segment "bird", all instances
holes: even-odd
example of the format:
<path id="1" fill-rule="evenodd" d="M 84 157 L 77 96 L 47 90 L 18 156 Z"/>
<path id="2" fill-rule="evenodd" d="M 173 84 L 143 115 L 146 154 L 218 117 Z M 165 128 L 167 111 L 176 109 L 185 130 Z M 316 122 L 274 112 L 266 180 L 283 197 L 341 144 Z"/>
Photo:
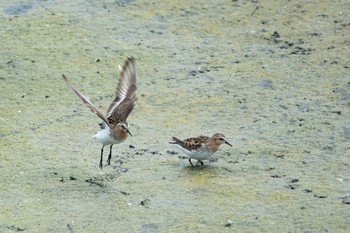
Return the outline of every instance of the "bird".
<path id="1" fill-rule="evenodd" d="M 201 136 L 188 138 L 184 140 L 181 140 L 175 137 L 171 137 L 173 141 L 169 142 L 171 144 L 175 144 L 175 146 L 179 148 L 182 152 L 189 156 L 189 162 L 193 168 L 194 166 L 191 161 L 192 158 L 197 160 L 202 164 L 200 165 L 204 165 L 205 164 L 201 161 L 203 160 L 207 160 L 217 151 L 220 146 L 221 145 L 225 143 L 226 144 L 230 145 L 232 148 L 232 146 L 227 140 L 226 142 L 225 136 L 221 133 L 216 133 L 211 137 L 205 136 Z"/>
<path id="2" fill-rule="evenodd" d="M 104 115 L 91 103 L 89 99 L 76 89 L 68 80 L 66 76 L 62 74 L 63 79 L 67 85 L 83 102 L 94 113 L 103 121 L 100 125 L 102 129 L 92 137 L 102 144 L 100 161 L 99 166 L 102 170 L 103 166 L 103 151 L 105 146 L 110 145 L 110 150 L 107 161 L 107 165 L 110 165 L 112 154 L 112 148 L 114 144 L 119 144 L 127 139 L 128 135 L 132 136 L 129 130 L 129 126 L 126 120 L 133 109 L 138 98 L 137 95 L 137 75 L 135 61 L 134 57 L 128 57 L 120 73 L 119 81 L 116 89 L 115 96 L 107 111 L 106 115 Z"/>

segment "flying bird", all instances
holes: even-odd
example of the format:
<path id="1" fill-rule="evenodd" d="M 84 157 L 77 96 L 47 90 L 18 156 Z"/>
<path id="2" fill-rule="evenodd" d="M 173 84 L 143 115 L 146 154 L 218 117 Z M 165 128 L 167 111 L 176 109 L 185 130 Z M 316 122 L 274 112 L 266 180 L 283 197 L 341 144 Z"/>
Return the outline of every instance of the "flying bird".
<path id="1" fill-rule="evenodd" d="M 110 145 L 110 150 L 106 164 L 110 165 L 112 154 L 112 148 L 114 144 L 119 144 L 127 139 L 128 135 L 132 136 L 129 130 L 128 124 L 126 120 L 130 113 L 133 109 L 137 100 L 137 75 L 135 61 L 134 57 L 128 57 L 124 65 L 120 74 L 120 78 L 116 90 L 115 98 L 108 108 L 106 115 L 104 115 L 80 92 L 68 81 L 67 77 L 63 74 L 63 78 L 67 85 L 87 106 L 94 113 L 100 118 L 102 119 L 101 130 L 94 135 L 95 139 L 102 144 L 100 161 L 99 166 L 102 170 L 103 166 L 103 151 L 105 146 Z"/>

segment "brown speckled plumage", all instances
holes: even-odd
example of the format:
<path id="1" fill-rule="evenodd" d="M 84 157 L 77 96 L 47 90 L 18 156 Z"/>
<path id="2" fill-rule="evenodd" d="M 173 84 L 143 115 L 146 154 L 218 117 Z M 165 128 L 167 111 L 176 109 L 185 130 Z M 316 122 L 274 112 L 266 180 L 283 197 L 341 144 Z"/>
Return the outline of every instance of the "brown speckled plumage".
<path id="1" fill-rule="evenodd" d="M 210 156 L 217 151 L 221 144 L 225 143 L 231 146 L 233 146 L 225 140 L 225 136 L 221 133 L 217 133 L 212 136 L 213 137 L 203 136 L 193 137 L 183 140 L 181 140 L 175 137 L 172 137 L 173 141 L 169 142 L 172 144 L 178 145 L 179 148 L 190 157 L 189 160 L 190 164 L 193 166 L 191 159 L 192 158 L 196 159 L 203 164 L 202 160 L 209 159 Z"/>

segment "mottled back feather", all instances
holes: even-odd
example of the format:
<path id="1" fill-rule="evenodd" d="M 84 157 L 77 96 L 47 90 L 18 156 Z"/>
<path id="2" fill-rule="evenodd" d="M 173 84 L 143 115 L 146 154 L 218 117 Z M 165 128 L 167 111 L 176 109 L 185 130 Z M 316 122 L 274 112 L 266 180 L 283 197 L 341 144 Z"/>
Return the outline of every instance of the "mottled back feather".
<path id="1" fill-rule="evenodd" d="M 210 138 L 206 136 L 198 136 L 200 137 L 196 137 L 185 139 L 186 140 L 181 140 L 175 137 L 173 137 L 173 140 L 175 140 L 169 143 L 173 144 L 177 144 L 190 151 L 195 150 L 196 150 L 202 147 L 203 145 L 204 144 L 208 142 Z"/>

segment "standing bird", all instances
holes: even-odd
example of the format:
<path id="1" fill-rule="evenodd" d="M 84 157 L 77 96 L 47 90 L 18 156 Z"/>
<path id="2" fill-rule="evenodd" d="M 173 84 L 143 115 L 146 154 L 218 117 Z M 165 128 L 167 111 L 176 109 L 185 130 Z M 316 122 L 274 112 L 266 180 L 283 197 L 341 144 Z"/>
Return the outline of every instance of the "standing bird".
<path id="1" fill-rule="evenodd" d="M 105 146 L 110 145 L 110 152 L 107 160 L 107 164 L 110 165 L 113 144 L 118 144 L 124 141 L 129 135 L 132 136 L 128 128 L 128 124 L 126 120 L 128 116 L 133 109 L 137 98 L 136 91 L 137 93 L 137 76 L 135 62 L 134 58 L 128 57 L 122 69 L 114 100 L 109 107 L 105 116 L 82 94 L 68 81 L 67 77 L 63 74 L 63 78 L 67 85 L 90 109 L 94 113 L 103 120 L 101 127 L 102 130 L 96 133 L 94 137 L 102 144 L 100 161 L 99 166 L 102 170 L 103 164 L 103 150 Z"/>
<path id="2" fill-rule="evenodd" d="M 201 164 L 202 166 L 203 164 L 202 160 L 207 160 L 217 151 L 221 144 L 225 143 L 231 146 L 232 147 L 230 143 L 225 140 L 225 136 L 221 133 L 217 133 L 212 136 L 213 137 L 202 136 L 194 137 L 183 140 L 181 140 L 175 137 L 172 137 L 173 141 L 169 142 L 170 144 L 174 144 L 183 152 L 189 156 L 189 161 L 192 167 L 194 167 L 191 161 L 191 158 L 198 160 Z"/>

